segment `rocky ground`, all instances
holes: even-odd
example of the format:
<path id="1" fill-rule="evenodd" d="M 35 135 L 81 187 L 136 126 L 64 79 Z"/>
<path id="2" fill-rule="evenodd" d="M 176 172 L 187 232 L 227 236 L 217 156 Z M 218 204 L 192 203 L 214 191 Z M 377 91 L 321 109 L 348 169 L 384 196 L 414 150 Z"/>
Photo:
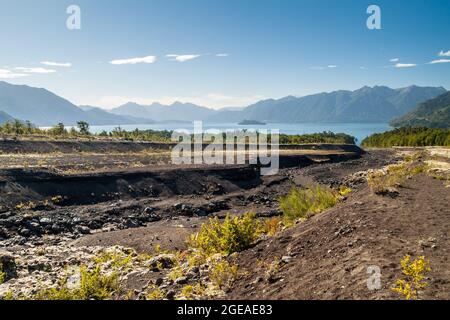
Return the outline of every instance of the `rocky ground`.
<path id="1" fill-rule="evenodd" d="M 441 181 L 422 174 L 408 181 L 408 186 L 400 190 L 397 198 L 374 195 L 367 186 L 364 172 L 397 162 L 403 157 L 397 150 L 372 150 L 364 155 L 320 163 L 302 160 L 281 169 L 277 176 L 260 177 L 252 166 L 238 166 L 231 168 L 188 168 L 176 170 L 140 168 L 132 170 L 64 177 L 62 185 L 71 179 L 72 188 L 62 189 L 60 182 L 61 178 L 53 172 L 41 172 L 37 183 L 35 171 L 28 172 L 32 179 L 21 171 L 21 180 L 16 179 L 13 171 L 3 171 L 2 202 L 0 209 L 0 259 L 4 266 L 5 280 L 0 286 L 0 296 L 13 292 L 34 293 L 41 287 L 55 286 L 64 275 L 69 277 L 68 283 L 76 286 L 79 266 L 84 265 L 91 269 L 100 263 L 104 273 L 118 272 L 122 289 L 113 298 L 144 298 L 157 289 L 165 292 L 165 298 L 183 298 L 182 289 L 188 285 L 211 282 L 208 271 L 215 262 L 209 260 L 195 269 L 186 264 L 174 273 L 173 264 L 182 258 L 173 253 L 186 251 L 186 239 L 212 216 L 224 217 L 228 213 L 239 215 L 251 211 L 262 218 L 280 215 L 277 199 L 288 192 L 293 185 L 302 186 L 318 183 L 334 187 L 345 185 L 354 190 L 345 200 L 330 210 L 273 237 L 261 239 L 256 246 L 233 257 L 239 267 L 238 279 L 229 290 L 219 292 L 208 288 L 202 294 L 205 298 L 224 297 L 234 299 L 310 299 L 395 298 L 388 287 L 399 272 L 399 262 L 404 254 L 423 254 L 430 258 L 432 267 L 431 284 L 424 297 L 445 298 L 449 291 L 448 244 L 449 189 Z M 383 289 L 373 292 L 364 287 L 368 265 L 379 265 L 383 275 Z M 276 266 L 276 275 L 267 275 L 268 266 Z"/>

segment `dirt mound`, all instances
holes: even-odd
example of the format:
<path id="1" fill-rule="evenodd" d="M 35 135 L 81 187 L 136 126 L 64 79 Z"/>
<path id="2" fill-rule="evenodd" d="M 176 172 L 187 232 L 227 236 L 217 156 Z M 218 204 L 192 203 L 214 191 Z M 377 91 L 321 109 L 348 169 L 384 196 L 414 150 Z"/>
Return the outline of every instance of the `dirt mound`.
<path id="1" fill-rule="evenodd" d="M 420 174 L 408 181 L 405 187 L 400 189 L 399 196 L 395 198 L 373 195 L 367 187 L 355 192 L 343 203 L 311 219 L 259 244 L 239 255 L 238 262 L 245 274 L 236 283 L 226 298 L 233 299 L 395 299 L 399 297 L 390 290 L 397 278 L 401 277 L 400 260 L 407 254 L 416 257 L 423 255 L 430 260 L 432 270 L 428 279 L 429 285 L 419 297 L 426 299 L 450 299 L 450 259 L 448 230 L 450 230 L 450 190 L 444 187 L 442 181 Z M 367 269 L 371 266 L 378 266 L 381 271 L 381 289 L 370 291 L 367 286 Z M 280 261 L 274 275 L 268 280 L 266 272 L 275 261 Z"/>
<path id="2" fill-rule="evenodd" d="M 63 153 L 71 153 L 84 152 L 101 153 L 116 152 L 120 153 L 131 152 L 140 152 L 146 150 L 170 150 L 174 144 L 166 143 L 138 142 L 116 141 L 108 141 L 84 140 L 80 139 L 72 140 L 51 140 L 47 139 L 39 140 L 11 140 L 3 139 L 0 144 L 0 153 L 8 153 L 31 154 L 38 153 L 42 154 L 58 152 Z"/>
<path id="3" fill-rule="evenodd" d="M 215 193 L 226 193 L 256 186 L 261 182 L 256 168 L 249 166 L 227 166 L 221 167 L 217 166 L 208 168 L 181 168 L 177 170 L 170 169 L 138 170 L 129 170 L 125 172 L 98 173 L 74 175 L 63 175 L 45 171 L 20 169 L 0 170 L 0 205 L 11 208 L 22 202 L 48 200 L 54 197 L 60 197 L 59 206 L 81 205 L 92 204 L 120 199 L 125 200 L 146 197 L 164 197 L 182 195 L 202 194 L 211 189 L 217 189 Z"/>

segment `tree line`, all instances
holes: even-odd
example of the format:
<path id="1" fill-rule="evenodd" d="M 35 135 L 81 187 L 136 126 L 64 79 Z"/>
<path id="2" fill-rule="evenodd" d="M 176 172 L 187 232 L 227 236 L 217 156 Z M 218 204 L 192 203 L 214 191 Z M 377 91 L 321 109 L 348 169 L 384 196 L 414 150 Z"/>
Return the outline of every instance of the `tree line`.
<path id="1" fill-rule="evenodd" d="M 78 121 L 76 126 L 66 127 L 62 122 L 50 128 L 40 128 L 28 121 L 23 122 L 18 120 L 14 120 L 0 125 L 0 134 L 3 136 L 41 136 L 53 138 L 87 138 L 91 137 L 114 138 L 130 141 L 142 141 L 165 142 L 170 142 L 172 133 L 172 131 L 139 130 L 127 131 L 123 130 L 120 126 L 110 132 L 102 131 L 101 133 L 95 134 L 90 132 L 90 125 L 84 121 Z"/>
<path id="2" fill-rule="evenodd" d="M 109 132 L 103 131 L 96 134 L 90 132 L 90 126 L 87 122 L 79 121 L 76 126 L 70 127 L 66 127 L 62 122 L 50 128 L 40 128 L 28 121 L 24 122 L 18 120 L 14 120 L 0 125 L 0 133 L 4 138 L 7 136 L 40 136 L 52 138 L 89 138 L 89 137 L 122 139 L 128 141 L 170 142 L 174 131 L 162 130 L 164 131 L 148 130 L 141 130 L 137 129 L 130 131 L 123 130 L 120 126 Z M 356 138 L 352 136 L 342 133 L 334 133 L 329 131 L 325 131 L 321 133 L 295 135 L 279 134 L 279 144 L 295 144 L 318 143 L 341 144 L 356 144 Z M 271 142 L 271 136 L 269 133 L 266 141 Z M 238 130 L 243 134 L 247 133 L 247 130 Z M 226 133 L 223 133 L 223 139 L 226 140 Z M 257 136 L 262 135 L 258 131 Z M 190 138 L 193 139 L 193 134 Z"/>
<path id="3" fill-rule="evenodd" d="M 403 127 L 386 132 L 372 135 L 362 141 L 362 147 L 387 147 L 404 146 L 411 147 L 434 146 L 450 146 L 450 129 L 445 129 L 421 127 Z"/>

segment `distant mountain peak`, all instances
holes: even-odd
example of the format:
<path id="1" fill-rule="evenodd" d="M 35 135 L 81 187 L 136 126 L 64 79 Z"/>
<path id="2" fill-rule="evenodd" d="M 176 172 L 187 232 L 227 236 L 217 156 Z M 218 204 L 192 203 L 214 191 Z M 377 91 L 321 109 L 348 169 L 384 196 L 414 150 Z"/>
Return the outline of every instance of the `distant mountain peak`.
<path id="1" fill-rule="evenodd" d="M 37 88 L 25 85 L 15 85 L 0 81 L 0 111 L 4 111 L 12 117 L 25 121 L 28 120 L 39 126 L 51 126 L 61 122 L 67 125 L 74 125 L 78 121 L 86 121 L 92 125 L 123 124 L 129 124 L 138 123 L 136 119 L 118 116 L 101 109 L 84 106 L 85 110 L 73 104 L 69 101 L 43 88 Z"/>
<path id="2" fill-rule="evenodd" d="M 167 121 L 176 120 L 187 121 L 204 120 L 217 111 L 190 103 L 185 103 L 176 101 L 169 105 L 164 105 L 156 102 L 149 105 L 142 105 L 135 103 L 129 103 L 118 107 L 112 110 L 111 112 L 118 115 L 123 115 L 139 117 L 159 121 Z"/>

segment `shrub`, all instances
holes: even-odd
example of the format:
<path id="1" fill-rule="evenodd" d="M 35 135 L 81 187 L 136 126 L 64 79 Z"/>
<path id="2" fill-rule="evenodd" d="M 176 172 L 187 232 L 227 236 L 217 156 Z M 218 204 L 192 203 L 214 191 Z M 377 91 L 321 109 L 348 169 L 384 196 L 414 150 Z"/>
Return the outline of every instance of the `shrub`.
<path id="1" fill-rule="evenodd" d="M 299 189 L 294 187 L 288 195 L 280 198 L 280 207 L 284 214 L 285 223 L 289 224 L 298 219 L 305 220 L 311 216 L 335 205 L 337 201 L 337 194 L 328 188 L 320 186 L 316 186 L 308 189 Z"/>
<path id="2" fill-rule="evenodd" d="M 209 220 L 209 223 L 203 224 L 199 232 L 191 236 L 189 240 L 189 246 L 193 249 L 197 250 L 208 256 L 217 253 L 229 254 L 247 249 L 251 244 L 255 242 L 263 232 L 263 228 L 261 222 L 255 218 L 255 214 L 249 213 L 239 217 L 232 217 L 228 214 L 223 223 L 216 217 Z"/>
<path id="3" fill-rule="evenodd" d="M 51 198 L 51 200 L 53 204 L 58 204 L 62 202 L 64 200 L 62 196 L 58 195 L 59 196 L 55 196 Z"/>
<path id="4" fill-rule="evenodd" d="M 114 272 L 108 275 L 102 274 L 100 266 L 95 267 L 92 271 L 87 270 L 83 265 L 80 269 L 80 284 L 78 288 L 73 289 L 69 289 L 67 285 L 67 278 L 63 279 L 60 283 L 57 288 L 44 289 L 37 293 L 32 299 L 35 300 L 103 300 L 110 299 L 115 291 L 118 289 L 118 275 Z"/>
<path id="5" fill-rule="evenodd" d="M 204 294 L 206 289 L 202 284 L 198 283 L 195 285 L 187 285 L 183 287 L 179 296 L 179 298 L 182 298 L 187 300 L 191 300 L 198 297 L 202 297 Z"/>
<path id="6" fill-rule="evenodd" d="M 415 165 L 410 171 L 410 174 L 413 175 L 415 175 L 426 172 L 428 170 L 428 166 L 425 164 Z"/>
<path id="7" fill-rule="evenodd" d="M 97 265 L 108 264 L 113 268 L 116 270 L 120 270 L 124 269 L 127 270 L 131 268 L 132 267 L 133 253 L 127 254 L 121 252 L 113 251 L 107 251 L 105 252 L 99 256 L 94 258 L 94 261 Z"/>
<path id="8" fill-rule="evenodd" d="M 238 266 L 235 264 L 231 264 L 225 260 L 220 260 L 222 261 L 217 261 L 212 264 L 209 274 L 209 277 L 212 283 L 218 288 L 227 290 L 226 289 L 230 288 L 233 283 L 237 277 L 238 273 Z"/>
<path id="9" fill-rule="evenodd" d="M 273 261 L 269 263 L 263 263 L 264 268 L 266 269 L 265 276 L 266 280 L 270 282 L 272 282 L 278 278 L 278 273 L 280 269 L 281 265 L 281 260 L 277 257 L 275 257 Z"/>
<path id="10" fill-rule="evenodd" d="M 0 262 L 0 284 L 3 284 L 6 278 L 6 274 L 3 270 L 3 266 Z"/>
<path id="11" fill-rule="evenodd" d="M 274 217 L 267 219 L 264 223 L 264 233 L 265 233 L 270 236 L 274 236 L 278 231 L 280 229 L 281 219 L 278 217 Z"/>
<path id="12" fill-rule="evenodd" d="M 173 268 L 168 275 L 168 278 L 172 280 L 173 281 L 177 280 L 179 278 L 184 276 L 183 269 L 182 270 L 181 266 L 177 266 Z"/>
<path id="13" fill-rule="evenodd" d="M 12 290 L 7 291 L 1 298 L 0 296 L 0 302 L 1 300 L 6 301 L 10 301 L 17 300 Z"/>
<path id="14" fill-rule="evenodd" d="M 393 188 L 402 186 L 407 178 L 423 172 L 427 171 L 428 168 L 426 164 L 420 163 L 419 164 L 409 162 L 411 163 L 405 163 L 392 165 L 388 166 L 385 170 L 379 170 L 369 173 L 367 177 L 367 181 L 370 188 L 375 194 L 382 194 L 387 193 Z"/>
<path id="15" fill-rule="evenodd" d="M 339 195 L 343 197 L 344 197 L 353 191 L 351 188 L 343 186 L 342 185 L 339 189 Z"/>
<path id="16" fill-rule="evenodd" d="M 147 295 L 146 299 L 149 300 L 162 300 L 166 297 L 163 291 L 159 288 L 155 288 Z"/>
<path id="17" fill-rule="evenodd" d="M 392 290 L 403 296 L 408 300 L 414 300 L 418 298 L 419 290 L 424 289 L 428 284 L 425 280 L 425 273 L 431 270 L 429 261 L 425 260 L 425 256 L 421 256 L 417 259 L 411 262 L 411 257 L 407 254 L 401 262 L 402 270 L 403 276 L 404 274 L 404 279 L 399 279 L 396 281 L 396 285 Z"/>
<path id="18" fill-rule="evenodd" d="M 15 208 L 18 210 L 31 210 L 35 208 L 36 208 L 37 204 L 31 201 L 25 203 L 21 203 L 17 204 Z"/>
<path id="19" fill-rule="evenodd" d="M 404 165 L 392 165 L 387 168 L 385 172 L 381 170 L 375 171 L 368 174 L 367 179 L 368 184 L 371 190 L 376 194 L 381 194 L 389 192 L 392 188 L 401 186 L 404 182 L 407 176 L 407 172 Z"/>

